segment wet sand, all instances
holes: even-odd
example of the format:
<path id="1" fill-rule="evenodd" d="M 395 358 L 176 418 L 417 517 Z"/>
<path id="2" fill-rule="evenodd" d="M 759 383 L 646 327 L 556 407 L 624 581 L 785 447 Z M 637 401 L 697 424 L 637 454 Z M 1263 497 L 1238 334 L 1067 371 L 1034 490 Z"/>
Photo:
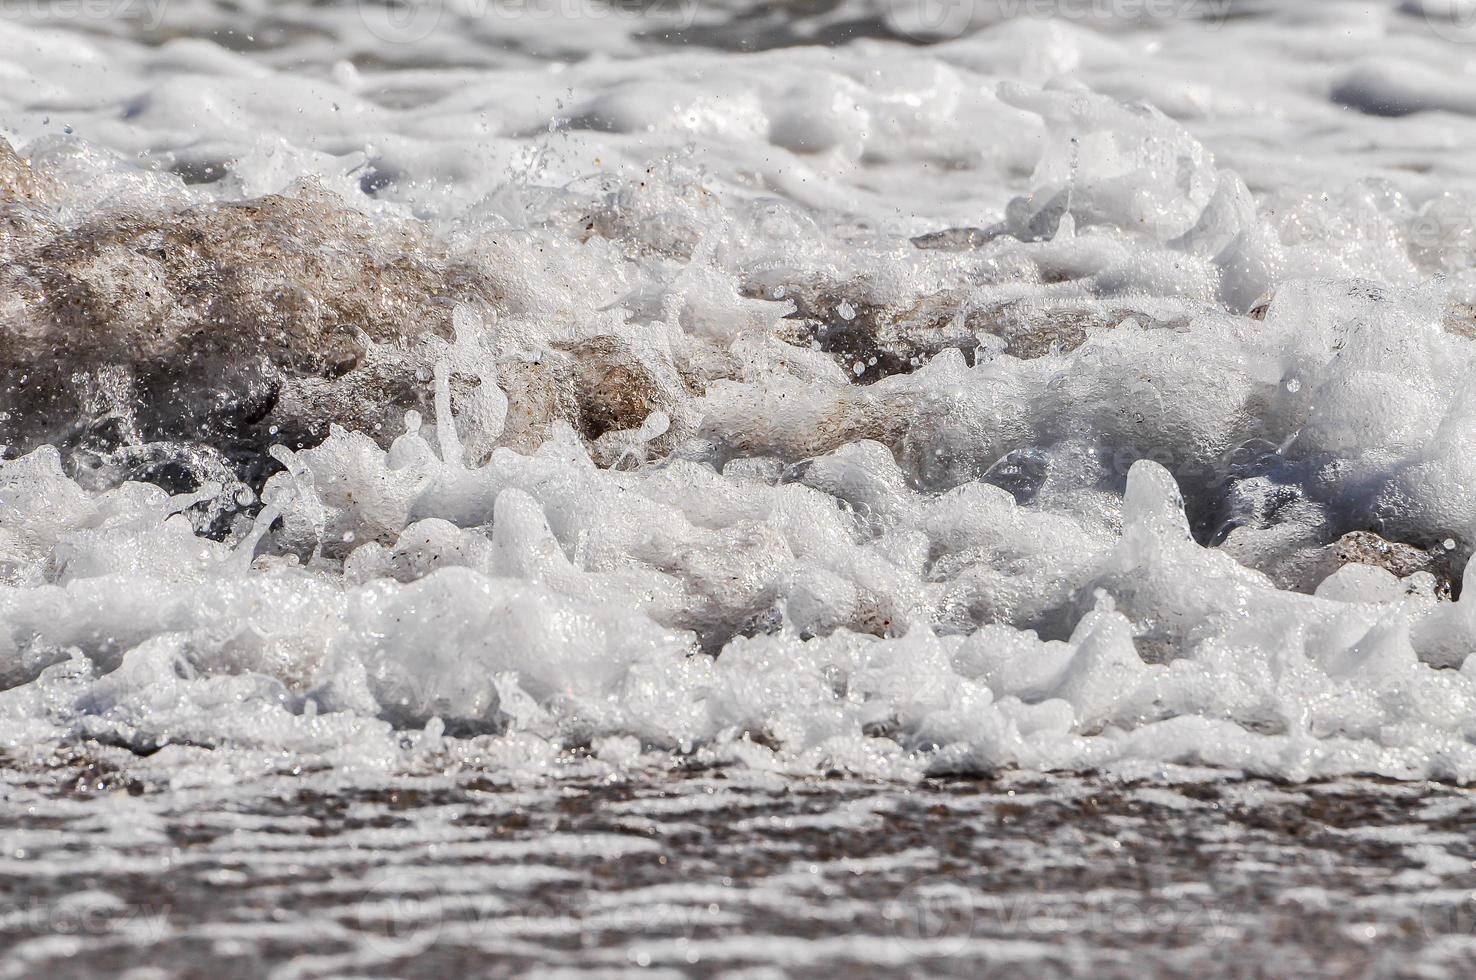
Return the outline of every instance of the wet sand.
<path id="1" fill-rule="evenodd" d="M 7 772 L 8 805 L 0 819 L 0 975 L 237 977 L 609 975 L 630 969 L 689 976 L 1466 976 L 1476 967 L 1476 841 L 1470 837 L 1476 798 L 1456 787 L 1353 779 L 1293 786 L 1202 771 L 1168 770 L 1149 778 L 1007 773 L 988 779 L 932 780 L 913 787 L 834 779 L 796 779 L 735 770 L 501 786 L 484 776 L 412 778 L 354 789 L 325 776 L 287 776 L 248 796 L 231 787 L 163 792 L 80 761 L 68 775 Z"/>

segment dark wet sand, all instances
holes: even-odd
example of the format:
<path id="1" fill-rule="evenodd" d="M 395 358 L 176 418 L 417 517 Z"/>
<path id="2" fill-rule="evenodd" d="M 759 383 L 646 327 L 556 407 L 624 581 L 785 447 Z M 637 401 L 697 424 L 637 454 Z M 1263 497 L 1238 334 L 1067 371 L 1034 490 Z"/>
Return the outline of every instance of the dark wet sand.
<path id="1" fill-rule="evenodd" d="M 226 790 L 162 792 L 81 768 L 74 784 L 8 772 L 0 824 L 0 975 L 241 977 L 280 976 L 517 976 L 550 968 L 602 976 L 643 967 L 689 976 L 1469 976 L 1476 967 L 1476 798 L 1454 786 L 1351 780 L 1293 786 L 1195 772 L 1152 780 L 1012 773 L 988 780 L 932 781 L 913 787 L 725 772 L 505 786 L 483 778 L 410 779 L 373 789 L 348 789 L 287 777 L 254 797 Z"/>

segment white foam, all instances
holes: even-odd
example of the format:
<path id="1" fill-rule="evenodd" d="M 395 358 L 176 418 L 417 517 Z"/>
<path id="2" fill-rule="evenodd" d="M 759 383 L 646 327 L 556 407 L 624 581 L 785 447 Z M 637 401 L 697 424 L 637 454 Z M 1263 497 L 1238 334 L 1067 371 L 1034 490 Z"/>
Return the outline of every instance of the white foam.
<path id="1" fill-rule="evenodd" d="M 1340 8 L 1345 37 L 1288 4 L 1226 24 L 1092 25 L 982 19 L 949 43 L 919 48 L 884 39 L 753 54 L 666 49 L 617 31 L 563 36 L 570 64 L 491 48 L 446 21 L 428 41 L 452 69 L 349 66 L 312 39 L 242 54 L 197 38 L 151 47 L 133 39 L 6 24 L 3 120 L 58 194 L 53 216 L 65 223 L 120 205 L 146 210 L 277 191 L 306 174 L 387 224 L 413 215 L 494 270 L 503 299 L 493 319 L 462 310 L 432 378 L 434 418 L 410 418 L 391 447 L 338 427 L 320 447 L 280 451 L 262 517 L 221 544 L 196 535 L 180 501 L 139 483 L 100 488 L 71 480 L 51 447 L 0 464 L 0 715 L 8 754 L 37 759 L 76 737 L 132 748 L 186 785 L 290 765 L 381 771 L 462 764 L 540 772 L 561 748 L 592 746 L 602 766 L 643 766 L 680 752 L 783 769 L 841 768 L 883 776 L 1016 765 L 1071 768 L 1165 762 L 1233 767 L 1294 778 L 1354 772 L 1476 780 L 1473 591 L 1442 603 L 1432 581 L 1325 563 L 1327 543 L 1344 530 L 1375 528 L 1400 541 L 1476 544 L 1470 342 L 1444 322 L 1473 292 L 1470 88 L 1444 32 L 1414 23 L 1439 5 L 1389 3 L 1372 15 Z M 790 295 L 820 280 L 839 290 L 837 325 L 861 325 L 867 305 L 903 309 L 951 295 L 964 317 L 1009 303 L 1029 324 L 1087 320 L 1084 342 L 1022 361 L 989 338 L 976 357 L 949 349 L 871 384 L 868 361 L 793 344 Z M 663 406 L 591 446 L 557 422 L 540 448 L 506 446 L 514 412 L 497 361 L 613 334 L 660 370 Z M 406 50 L 372 36 L 349 8 L 306 13 L 334 38 L 393 64 Z M 976 250 L 917 250 L 908 239 L 949 226 L 990 230 Z M 167 168 L 228 162 L 227 178 L 188 186 Z M 519 22 L 537 49 L 561 29 Z M 452 375 L 481 385 L 453 401 Z"/>

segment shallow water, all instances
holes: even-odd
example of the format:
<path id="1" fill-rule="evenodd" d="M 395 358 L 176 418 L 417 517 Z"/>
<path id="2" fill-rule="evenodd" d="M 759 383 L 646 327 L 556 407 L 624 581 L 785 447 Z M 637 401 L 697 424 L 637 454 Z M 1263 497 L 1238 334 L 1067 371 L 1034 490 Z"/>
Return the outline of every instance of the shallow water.
<path id="1" fill-rule="evenodd" d="M 1127 976 L 1156 975 L 1461 976 L 1473 967 L 1470 796 L 1442 785 L 1346 780 L 1291 786 L 1184 769 L 1119 778 L 1008 774 L 996 779 L 882 785 L 832 779 L 780 779 L 750 772 L 653 774 L 610 780 L 580 774 L 534 787 L 505 786 L 484 776 L 388 780 L 374 787 L 284 777 L 248 799 L 226 791 L 157 794 L 78 757 L 62 783 L 10 778 L 14 799 L 47 815 L 0 824 L 6 854 L 0 873 L 14 897 L 0 922 L 7 976 L 114 974 L 147 959 L 132 975 L 297 976 L 592 975 L 815 976 Z"/>
<path id="2" fill-rule="evenodd" d="M 463 968 L 477 953 L 599 970 L 631 962 L 821 972 L 843 954 L 873 972 L 976 972 L 982 960 L 1058 972 L 1201 969 L 1218 947 L 1204 938 L 1083 927 L 1132 876 L 1126 857 L 1090 858 L 1132 822 L 1154 874 L 1207 887 L 1258 965 L 1297 953 L 1310 971 L 1459 973 L 1463 945 L 1408 928 L 1411 902 L 1470 863 L 1441 837 L 1412 864 L 1427 808 L 1461 810 L 1476 769 L 1476 605 L 1461 586 L 1476 539 L 1472 346 L 1476 333 L 1476 9 L 1458 0 L 1117 4 L 752 3 L 308 5 L 142 0 L 97 13 L 54 3 L 0 19 L 0 128 L 17 152 L 0 156 L 0 732 L 22 896 L 54 911 L 70 892 L 52 859 L 130 806 L 140 838 L 98 843 L 94 886 L 125 905 L 177 888 L 156 964 L 179 973 L 206 947 L 244 973 L 410 970 L 343 921 L 348 897 L 313 885 L 372 878 L 396 848 L 441 891 L 466 885 L 500 915 L 553 875 L 513 932 L 440 931 L 415 971 Z M 950 860 L 938 840 L 985 843 L 978 821 L 1014 783 L 1032 788 L 1007 865 L 1071 908 L 1062 949 L 992 925 L 943 958 L 887 938 L 887 908 L 923 878 L 1007 905 L 1021 889 Z M 858 843 L 881 821 L 877 860 L 845 887 L 792 878 L 709 926 L 683 919 L 730 859 L 744 883 L 825 857 L 814 827 L 854 819 Z M 1191 831 L 1223 843 L 1247 824 L 1173 788 L 1117 788 L 1107 809 L 1060 816 L 1085 794 L 1187 765 L 1204 795 L 1253 793 L 1271 837 L 1215 852 L 1227 875 L 1165 847 Z M 629 887 L 651 837 L 611 827 L 672 820 L 701 887 L 650 869 L 649 894 L 601 897 L 602 874 Z M 42 928 L 5 961 L 23 974 L 32 954 L 92 971 L 127 962 L 130 939 L 77 943 Z M 1329 793 L 1403 843 L 1380 853 L 1328 846 Z M 212 841 L 233 832 L 283 835 L 281 875 L 216 861 Z M 758 824 L 674 813 L 720 789 Z M 496 848 L 451 823 L 521 812 Z M 513 885 L 447 870 L 462 859 L 510 870 Z M 1056 859 L 1091 868 L 1077 885 L 1049 877 Z M 681 929 L 648 929 L 651 906 L 676 908 Z M 569 861 L 544 866 L 528 856 L 568 843 Z M 167 840 L 188 866 L 152 868 Z M 1079 835 L 1037 854 L 1046 831 Z M 279 932 L 264 914 L 298 907 Z M 391 787 L 417 801 L 394 816 Z"/>

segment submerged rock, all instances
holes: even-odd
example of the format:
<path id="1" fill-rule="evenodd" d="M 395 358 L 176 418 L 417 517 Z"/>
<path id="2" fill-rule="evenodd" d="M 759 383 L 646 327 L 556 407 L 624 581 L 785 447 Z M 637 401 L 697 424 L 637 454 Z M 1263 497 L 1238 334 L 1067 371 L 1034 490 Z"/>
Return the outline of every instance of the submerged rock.
<path id="1" fill-rule="evenodd" d="M 481 260 L 451 252 L 412 222 L 395 223 L 361 213 L 312 183 L 256 199 L 175 209 L 104 211 L 67 226 L 43 205 L 43 181 L 7 145 L 0 148 L 0 386 L 0 447 L 14 455 L 48 443 L 61 448 L 71 468 L 101 485 L 127 478 L 149 480 L 175 490 L 191 490 L 203 480 L 235 477 L 256 488 L 278 465 L 267 452 L 275 443 L 297 449 L 321 442 L 333 424 L 368 433 L 384 446 L 400 432 L 407 409 L 433 414 L 432 369 L 453 337 L 453 310 L 496 311 L 503 305 L 503 283 Z M 612 465 L 641 441 L 666 449 L 683 429 L 681 425 L 642 429 L 654 412 L 677 417 L 691 385 L 668 360 L 609 335 L 561 341 L 534 354 L 504 355 L 486 363 L 508 399 L 506 424 L 491 441 L 473 437 L 466 450 L 483 457 L 496 443 L 532 453 L 559 421 L 571 424 L 603 465 Z M 484 379 L 457 369 L 449 373 L 453 408 L 460 413 Z"/>
<path id="2" fill-rule="evenodd" d="M 1468 340 L 1476 340 L 1476 307 L 1465 304 L 1456 304 L 1446 310 L 1441 322 L 1442 329 L 1447 333 Z"/>
<path id="3" fill-rule="evenodd" d="M 44 198 L 44 181 L 35 174 L 27 161 L 18 155 L 8 141 L 0 136 L 0 203 L 11 203 L 19 201 L 38 201 Z"/>
<path id="4" fill-rule="evenodd" d="M 1435 593 L 1439 598 L 1451 599 L 1459 578 L 1454 566 L 1453 552 L 1438 545 L 1430 550 L 1423 550 L 1412 545 L 1388 540 L 1370 531 L 1355 531 L 1344 535 L 1331 548 L 1331 558 L 1337 569 L 1356 564 L 1384 569 L 1400 580 L 1422 574 L 1431 576 L 1435 583 Z"/>
<path id="5" fill-rule="evenodd" d="M 683 382 L 670 361 L 645 353 L 618 337 L 603 335 L 587 339 L 554 345 L 570 355 L 568 363 L 578 411 L 576 429 L 590 441 L 597 442 L 606 435 L 636 429 L 655 411 L 674 412 L 685 393 Z"/>
<path id="6" fill-rule="evenodd" d="M 365 366 L 368 345 L 411 345 L 433 335 L 448 336 L 455 304 L 491 305 L 498 287 L 485 270 L 446 253 L 411 226 L 387 228 L 310 185 L 290 193 L 173 211 L 103 213 L 68 228 L 20 205 L 12 206 L 0 285 L 8 299 L 0 311 L 0 403 L 0 442 L 21 450 L 43 443 L 102 452 L 124 445 L 176 440 L 210 445 L 248 476 L 258 475 L 272 442 L 299 443 L 323 437 L 329 421 L 370 422 L 365 413 L 402 412 L 423 402 L 425 385 L 415 383 L 413 358 Z"/>
<path id="7" fill-rule="evenodd" d="M 919 249 L 928 250 L 957 251 L 966 251 L 978 248 L 994 240 L 1004 233 L 999 230 L 974 227 L 959 227 L 946 229 L 917 236 L 911 239 L 913 245 Z"/>
<path id="8" fill-rule="evenodd" d="M 1131 319 L 1144 327 L 1182 329 L 1184 319 L 1165 319 L 1139 309 L 1083 299 L 975 303 L 964 291 L 947 290 L 901 303 L 879 302 L 868 294 L 863 284 L 807 283 L 785 292 L 797 309 L 788 318 L 794 325 L 783 338 L 798 346 L 814 346 L 830 355 L 859 384 L 870 384 L 887 377 L 909 373 L 946 350 L 961 350 L 970 361 L 983 345 L 993 353 L 1025 360 L 1072 352 L 1086 342 L 1090 329 L 1112 329 Z"/>

